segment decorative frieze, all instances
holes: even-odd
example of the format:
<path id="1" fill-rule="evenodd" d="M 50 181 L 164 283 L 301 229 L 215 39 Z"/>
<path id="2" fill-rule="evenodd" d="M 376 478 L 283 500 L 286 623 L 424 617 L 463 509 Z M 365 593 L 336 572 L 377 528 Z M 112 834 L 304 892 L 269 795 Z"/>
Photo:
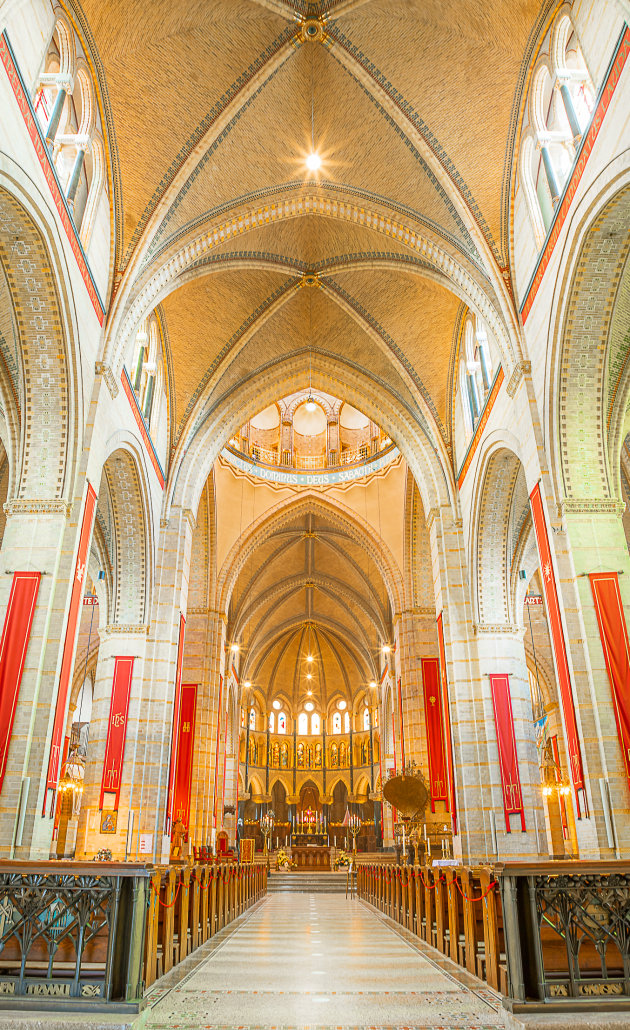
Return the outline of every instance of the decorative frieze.
<path id="1" fill-rule="evenodd" d="M 601 514 L 619 516 L 623 515 L 626 507 L 625 502 L 612 499 L 565 498 L 557 507 L 559 517 L 570 515 L 586 514 L 590 515 L 595 514 Z"/>
<path id="2" fill-rule="evenodd" d="M 40 500 L 25 498 L 20 499 L 13 499 L 4 503 L 3 508 L 4 512 L 7 517 L 15 515 L 26 514 L 61 514 L 69 519 L 72 509 L 72 505 L 60 499 L 44 499 Z"/>
<path id="3" fill-rule="evenodd" d="M 148 635 L 149 629 L 149 624 L 108 624 L 105 628 L 105 635 Z"/>

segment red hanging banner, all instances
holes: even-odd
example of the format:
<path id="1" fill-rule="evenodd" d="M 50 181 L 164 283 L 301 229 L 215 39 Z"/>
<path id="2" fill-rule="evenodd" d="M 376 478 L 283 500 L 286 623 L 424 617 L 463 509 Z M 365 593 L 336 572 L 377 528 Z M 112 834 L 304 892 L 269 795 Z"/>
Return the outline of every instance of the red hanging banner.
<path id="1" fill-rule="evenodd" d="M 2 787 L 22 676 L 41 576 L 40 572 L 14 572 L 0 644 L 0 792 Z"/>
<path id="2" fill-rule="evenodd" d="M 167 816 L 167 832 L 171 832 L 172 824 L 173 802 L 173 790 L 178 748 L 178 732 L 181 704 L 181 682 L 184 644 L 185 628 L 185 617 L 180 612 L 180 617 L 176 671 L 175 690 L 172 730 L 167 804 L 166 812 Z"/>
<path id="3" fill-rule="evenodd" d="M 439 675 L 439 663 L 437 658 L 422 658 L 422 671 L 425 720 L 427 736 L 431 801 L 431 811 L 435 813 L 435 801 L 444 801 L 448 805 L 447 782 L 447 762 L 444 743 L 444 727 Z"/>
<path id="4" fill-rule="evenodd" d="M 82 600 L 83 588 L 92 529 L 96 505 L 96 493 L 88 482 L 87 493 L 79 539 L 63 652 L 60 676 L 47 772 L 47 786 L 42 814 L 46 815 L 46 802 L 51 793 L 56 790 L 58 779 L 61 752 L 65 727 L 67 700 L 77 635 L 78 618 Z M 51 808 L 50 815 L 54 814 Z"/>
<path id="5" fill-rule="evenodd" d="M 405 769 L 405 751 L 404 738 L 403 715 L 402 688 L 400 676 L 398 679 L 398 690 L 399 712 L 399 723 L 401 751 L 401 769 L 404 775 Z"/>
<path id="6" fill-rule="evenodd" d="M 219 685 L 219 693 L 217 711 L 216 745 L 215 762 L 214 786 L 213 795 L 213 825 L 215 829 L 217 825 L 218 770 L 219 766 L 220 736 L 220 725 L 222 697 L 223 677 L 221 674 Z"/>
<path id="7" fill-rule="evenodd" d="M 442 612 L 437 618 L 441 690 L 441 695 L 443 714 L 443 723 L 447 768 L 448 790 L 453 834 L 457 836 L 457 809 L 454 776 L 450 712 L 444 641 Z"/>
<path id="8" fill-rule="evenodd" d="M 177 762 L 175 776 L 173 815 L 173 821 L 181 820 L 186 831 L 189 831 L 189 816 L 195 732 L 197 689 L 197 684 L 183 684 L 181 690 L 181 697 L 180 718 L 178 728 Z"/>
<path id="9" fill-rule="evenodd" d="M 511 832 L 509 815 L 520 814 L 522 832 L 526 829 L 513 719 L 512 704 L 508 676 L 503 674 L 490 674 L 490 681 L 496 730 L 506 826 L 506 832 Z"/>
<path id="10" fill-rule="evenodd" d="M 100 796 L 99 807 L 103 808 L 104 796 L 106 792 L 115 794 L 114 809 L 118 810 L 127 726 L 127 720 L 134 661 L 134 657 L 115 657 L 111 700 Z"/>
<path id="11" fill-rule="evenodd" d="M 538 483 L 530 495 L 530 501 L 540 563 L 547 614 L 551 635 L 561 696 L 571 774 L 575 792 L 578 817 L 581 818 L 581 803 L 578 791 L 584 791 L 584 778 L 573 694 L 570 679 L 567 653 L 561 619 L 559 602 L 542 499 Z"/>
<path id="12" fill-rule="evenodd" d="M 627 626 L 616 571 L 607 573 L 593 573 L 589 575 L 601 639 L 612 695 L 618 734 L 627 775 L 630 784 L 630 649 Z"/>

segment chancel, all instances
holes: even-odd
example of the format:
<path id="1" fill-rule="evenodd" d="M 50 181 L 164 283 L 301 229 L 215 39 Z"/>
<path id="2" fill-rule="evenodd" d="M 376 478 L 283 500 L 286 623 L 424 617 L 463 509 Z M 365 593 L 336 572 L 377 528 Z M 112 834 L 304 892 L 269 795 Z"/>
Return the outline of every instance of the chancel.
<path id="1" fill-rule="evenodd" d="M 0 1026 L 286 1027 L 630 1026 L 630 333 L 630 5 L 628 0 L 177 0 L 0 0 Z"/>

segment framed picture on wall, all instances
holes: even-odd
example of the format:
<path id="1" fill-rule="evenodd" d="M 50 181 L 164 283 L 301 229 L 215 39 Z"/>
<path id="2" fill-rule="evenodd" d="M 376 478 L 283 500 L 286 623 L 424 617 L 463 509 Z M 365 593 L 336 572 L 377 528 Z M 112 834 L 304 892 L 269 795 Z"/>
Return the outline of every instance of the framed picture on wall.
<path id="1" fill-rule="evenodd" d="M 254 860 L 254 846 L 255 842 L 253 838 L 242 838 L 240 844 L 240 858 L 241 864 L 252 864 Z"/>
<path id="2" fill-rule="evenodd" d="M 105 810 L 101 811 L 100 829 L 101 834 L 112 834 L 116 833 L 117 825 L 117 817 L 118 813 L 117 810 Z"/>

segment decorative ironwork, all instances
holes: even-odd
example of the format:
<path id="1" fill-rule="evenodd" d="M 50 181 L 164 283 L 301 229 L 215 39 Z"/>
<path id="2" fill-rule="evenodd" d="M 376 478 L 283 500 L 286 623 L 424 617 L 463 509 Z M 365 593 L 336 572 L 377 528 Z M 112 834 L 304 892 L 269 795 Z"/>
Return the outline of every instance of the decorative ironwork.
<path id="1" fill-rule="evenodd" d="M 630 873 L 611 874 L 541 875 L 530 878 L 530 892 L 533 888 L 538 931 L 538 951 L 539 981 L 544 987 L 544 996 L 549 998 L 630 995 Z"/>
<path id="2" fill-rule="evenodd" d="M 131 1003 L 135 1008 L 142 997 L 141 962 L 149 871 L 132 869 L 121 875 L 101 875 L 87 871 L 48 873 L 43 866 L 33 863 L 31 872 L 21 871 L 4 862 L 0 868 L 0 996 L 5 1005 L 14 996 L 28 996 L 32 999 L 79 999 L 83 1001 Z"/>

